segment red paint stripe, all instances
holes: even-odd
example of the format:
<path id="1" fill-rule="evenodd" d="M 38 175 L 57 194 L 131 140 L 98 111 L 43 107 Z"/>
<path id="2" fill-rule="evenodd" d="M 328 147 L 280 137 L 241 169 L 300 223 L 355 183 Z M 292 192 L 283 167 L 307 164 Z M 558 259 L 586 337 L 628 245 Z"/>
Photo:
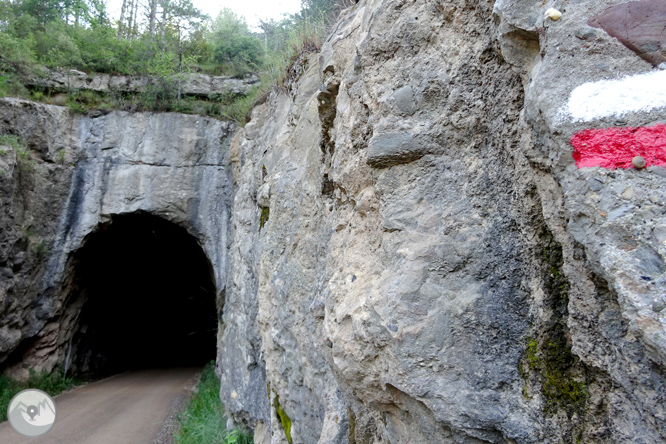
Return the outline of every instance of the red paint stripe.
<path id="1" fill-rule="evenodd" d="M 620 128 L 588 129 L 577 133 L 571 138 L 571 143 L 574 148 L 573 157 L 578 168 L 599 166 L 610 169 L 623 168 L 633 168 L 632 159 L 636 156 L 642 156 L 646 162 L 646 166 L 666 166 L 666 125 L 658 124 L 650 127 L 640 127 L 636 128 L 628 127 Z"/>

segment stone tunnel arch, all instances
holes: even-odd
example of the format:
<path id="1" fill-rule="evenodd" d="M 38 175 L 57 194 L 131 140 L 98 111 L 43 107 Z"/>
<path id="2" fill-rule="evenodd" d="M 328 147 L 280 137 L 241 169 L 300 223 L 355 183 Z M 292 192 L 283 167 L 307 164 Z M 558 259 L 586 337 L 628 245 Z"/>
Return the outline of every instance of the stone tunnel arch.
<path id="1" fill-rule="evenodd" d="M 215 358 L 218 314 L 215 281 L 211 264 L 196 238 L 184 228 L 163 218 L 143 212 L 112 216 L 110 222 L 101 225 L 71 257 L 67 268 L 69 273 L 62 324 L 66 339 L 61 350 L 66 371 L 85 374 L 105 375 L 138 368 L 189 365 L 201 365 Z"/>

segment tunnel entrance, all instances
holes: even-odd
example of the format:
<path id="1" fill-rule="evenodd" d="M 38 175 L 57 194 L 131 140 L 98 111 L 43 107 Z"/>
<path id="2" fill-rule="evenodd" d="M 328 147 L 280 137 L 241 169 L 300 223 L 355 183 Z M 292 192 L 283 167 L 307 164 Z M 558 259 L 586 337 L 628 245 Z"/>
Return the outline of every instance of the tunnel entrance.
<path id="1" fill-rule="evenodd" d="M 217 323 L 216 292 L 211 264 L 196 239 L 183 228 L 161 218 L 144 213 L 114 216 L 111 222 L 90 236 L 81 249 L 74 256 L 74 277 L 70 304 L 80 307 L 75 317 L 74 328 L 67 351 L 65 366 L 80 374 L 106 375 L 132 369 L 152 367 L 201 365 L 215 358 Z"/>

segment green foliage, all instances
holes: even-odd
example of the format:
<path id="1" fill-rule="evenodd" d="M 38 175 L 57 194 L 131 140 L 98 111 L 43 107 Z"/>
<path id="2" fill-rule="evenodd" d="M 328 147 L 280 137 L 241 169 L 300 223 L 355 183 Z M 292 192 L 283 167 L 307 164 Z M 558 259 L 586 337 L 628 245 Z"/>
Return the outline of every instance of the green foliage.
<path id="1" fill-rule="evenodd" d="M 30 369 L 30 377 L 25 381 L 17 381 L 5 375 L 0 375 L 0 422 L 6 420 L 7 409 L 12 398 L 21 391 L 30 388 L 42 390 L 52 396 L 54 396 L 81 384 L 81 381 L 75 378 L 64 376 L 62 372 L 57 370 L 49 374 L 45 372 L 38 373 Z"/>
<path id="2" fill-rule="evenodd" d="M 69 99 L 67 103 L 67 107 L 72 114 L 77 114 L 86 115 L 88 112 L 88 108 L 84 105 L 74 100 Z"/>
<path id="3" fill-rule="evenodd" d="M 48 255 L 51 252 L 51 248 L 50 248 L 45 240 L 41 240 L 39 243 L 34 246 L 33 250 L 35 257 L 36 258 L 38 262 L 42 262 Z"/>
<path id="4" fill-rule="evenodd" d="M 17 5 L 20 11 L 34 18 L 39 23 L 43 25 L 62 17 L 62 6 L 60 0 L 24 0 Z"/>
<path id="5" fill-rule="evenodd" d="M 11 147 L 14 151 L 18 167 L 21 171 L 30 172 L 34 170 L 35 166 L 35 162 L 32 158 L 30 151 L 26 148 L 17 136 L 9 134 L 0 135 L 0 146 L 4 146 Z"/>
<path id="6" fill-rule="evenodd" d="M 49 67 L 80 67 L 83 62 L 80 51 L 76 43 L 68 33 L 66 24 L 58 20 L 47 23 L 43 31 L 36 32 L 34 36 L 35 42 L 35 50 L 39 62 Z"/>
<path id="7" fill-rule="evenodd" d="M 258 36 L 252 33 L 243 18 L 237 16 L 230 8 L 224 8 L 212 24 L 211 31 L 211 37 L 213 52 L 213 57 L 216 62 L 223 66 L 223 71 L 232 75 L 240 76 L 252 72 L 256 72 L 262 63 L 263 53 L 262 43 Z"/>
<path id="8" fill-rule="evenodd" d="M 17 164 L 21 170 L 26 172 L 30 172 L 34 171 L 35 167 L 35 161 L 33 160 L 29 150 L 25 148 L 16 148 L 16 154 Z"/>
<path id="9" fill-rule="evenodd" d="M 113 28 L 105 24 L 92 27 L 78 27 L 70 30 L 70 36 L 80 50 L 80 61 L 73 67 L 90 72 L 134 74 L 132 60 L 140 56 L 143 42 L 132 42 L 117 39 Z"/>
<path id="10" fill-rule="evenodd" d="M 269 209 L 267 206 L 266 208 L 262 208 L 260 219 L 260 228 L 263 228 L 265 224 L 269 219 Z"/>
<path id="11" fill-rule="evenodd" d="M 23 146 L 20 140 L 17 136 L 9 134 L 3 134 L 5 135 L 0 135 L 0 145 L 5 146 L 7 146 L 15 149 L 22 148 Z"/>
<path id="12" fill-rule="evenodd" d="M 311 16 L 317 14 L 324 14 L 334 16 L 342 9 L 346 8 L 356 3 L 352 0 L 301 0 L 301 5 L 302 9 L 300 14 L 304 16 Z"/>
<path id="13" fill-rule="evenodd" d="M 264 94 L 266 86 L 280 85 L 284 89 L 306 69 L 307 54 L 319 50 L 328 26 L 341 8 L 352 4 L 352 0 L 303 0 L 301 12 L 279 21 L 272 20 L 261 24 L 263 33 L 253 32 L 244 20 L 229 9 L 224 9 L 215 20 L 211 20 L 194 7 L 191 0 L 164 0 L 140 3 L 136 0 L 127 0 L 128 8 L 120 19 L 114 22 L 108 17 L 105 0 L 0 0 L 0 96 L 30 97 L 34 100 L 68 106 L 73 113 L 86 113 L 90 108 L 107 109 L 170 111 L 206 114 L 244 124 L 249 110 L 255 103 L 255 98 Z M 50 90 L 28 92 L 21 82 L 27 75 L 34 76 L 40 66 L 115 74 L 150 76 L 153 80 L 141 93 L 132 96 L 112 93 L 106 99 L 93 103 L 79 98 L 80 93 L 67 91 L 70 96 L 62 96 L 61 91 L 52 99 Z M 181 76 L 189 72 L 202 72 L 213 75 L 241 76 L 266 70 L 261 87 L 244 97 L 213 98 L 207 101 L 182 97 L 180 89 Z M 147 19 L 143 24 L 137 17 Z"/>
<path id="14" fill-rule="evenodd" d="M 175 436 L 175 444 L 198 444 L 202 443 L 219 444 L 253 444 L 252 436 L 237 430 L 228 432 L 226 428 L 226 418 L 224 414 L 224 407 L 219 399 L 220 383 L 214 372 L 214 362 L 207 364 L 202 374 L 200 383 L 197 388 L 197 392 L 191 399 L 184 413 L 179 417 L 180 427 Z"/>
<path id="15" fill-rule="evenodd" d="M 21 66 L 32 65 L 35 61 L 35 55 L 33 49 L 34 41 L 32 36 L 23 38 L 15 36 L 10 33 L 0 31 L 0 70 L 14 72 Z"/>
<path id="16" fill-rule="evenodd" d="M 15 96 L 22 97 L 27 95 L 27 90 L 16 76 L 16 75 L 9 73 L 4 73 L 0 72 L 0 97 L 11 96 Z"/>
<path id="17" fill-rule="evenodd" d="M 291 429 L 292 422 L 284 410 L 279 402 L 279 395 L 276 394 L 273 402 L 273 406 L 279 419 L 285 433 L 286 438 L 289 444 L 292 444 Z"/>

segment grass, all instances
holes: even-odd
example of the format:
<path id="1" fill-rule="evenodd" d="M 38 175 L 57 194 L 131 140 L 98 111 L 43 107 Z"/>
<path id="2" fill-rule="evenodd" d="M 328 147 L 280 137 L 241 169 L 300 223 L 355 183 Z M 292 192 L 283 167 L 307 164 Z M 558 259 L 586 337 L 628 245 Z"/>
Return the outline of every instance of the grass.
<path id="1" fill-rule="evenodd" d="M 319 17 L 309 18 L 300 22 L 292 29 L 282 50 L 275 52 L 269 59 L 267 63 L 268 75 L 277 86 L 283 89 L 287 89 L 289 81 L 297 80 L 306 68 L 305 61 L 303 55 L 319 51 L 326 36 L 328 25 L 325 17 L 322 13 Z"/>
<path id="2" fill-rule="evenodd" d="M 220 382 L 214 372 L 214 363 L 212 362 L 206 365 L 196 392 L 191 399 L 184 413 L 179 417 L 180 427 L 175 436 L 175 444 L 253 444 L 253 439 L 251 435 L 238 430 L 227 431 L 226 425 L 227 419 L 224 414 L 224 407 L 219 398 Z"/>
<path id="3" fill-rule="evenodd" d="M 0 421 L 5 421 L 7 418 L 7 409 L 12 398 L 21 391 L 29 388 L 42 390 L 51 396 L 54 396 L 81 384 L 81 381 L 75 378 L 63 376 L 62 372 L 56 371 L 49 374 L 42 372 L 40 374 L 31 369 L 29 378 L 25 381 L 17 381 L 5 375 L 0 376 Z"/>

